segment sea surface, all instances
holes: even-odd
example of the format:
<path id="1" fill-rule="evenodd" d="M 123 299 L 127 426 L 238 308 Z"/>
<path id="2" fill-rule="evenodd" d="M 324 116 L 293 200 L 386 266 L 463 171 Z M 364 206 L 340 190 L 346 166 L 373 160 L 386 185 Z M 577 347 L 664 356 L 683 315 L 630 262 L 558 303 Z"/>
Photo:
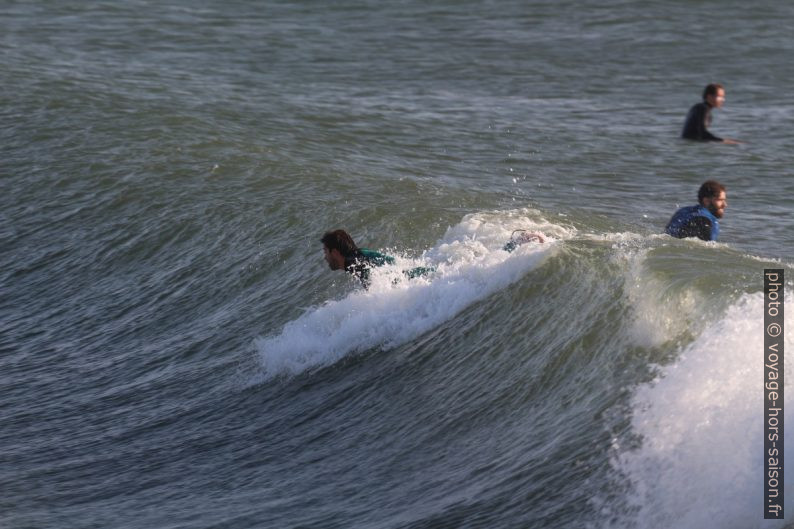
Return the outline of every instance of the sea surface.
<path id="1" fill-rule="evenodd" d="M 794 90 L 794 3 L 773 0 L 583 1 L 282 1 L 204 0 L 63 2 L 0 0 L 0 528 L 27 528 L 651 528 L 734 529 L 794 527 L 794 459 L 786 457 L 786 521 L 763 520 L 763 270 L 783 269 L 787 279 L 785 347 L 794 355 Z M 695 203 L 699 184 L 712 177 L 726 184 L 728 201 L 719 243 L 673 239 L 661 233 L 676 208 Z M 369 291 L 346 274 L 327 269 L 319 240 L 327 229 L 347 229 L 359 245 L 394 255 L 398 263 L 375 270 Z M 710 81 L 726 86 L 727 104 L 714 112 L 712 133 L 746 142 L 736 146 L 679 140 L 684 115 Z M 542 231 L 548 240 L 506 253 L 501 246 L 519 229 Z M 435 272 L 410 281 L 400 271 L 430 265 Z M 794 425 L 794 402 L 787 403 L 784 422 Z M 794 454 L 791 425 L 784 439 Z"/>

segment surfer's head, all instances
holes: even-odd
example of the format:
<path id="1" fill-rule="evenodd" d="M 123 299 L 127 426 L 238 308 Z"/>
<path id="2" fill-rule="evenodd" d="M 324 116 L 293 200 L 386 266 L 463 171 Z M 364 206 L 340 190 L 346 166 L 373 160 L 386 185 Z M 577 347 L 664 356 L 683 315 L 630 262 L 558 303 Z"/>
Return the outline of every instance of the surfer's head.
<path id="1" fill-rule="evenodd" d="M 724 87 L 720 84 L 713 83 L 706 86 L 703 92 L 703 101 L 707 103 L 710 107 L 719 108 L 724 104 L 725 98 L 725 92 Z"/>
<path id="2" fill-rule="evenodd" d="M 340 229 L 326 232 L 321 241 L 323 245 L 324 253 L 324 257 L 331 270 L 344 270 L 346 257 L 353 255 L 358 248 L 349 234 L 343 230 Z"/>
<path id="3" fill-rule="evenodd" d="M 714 180 L 708 180 L 702 184 L 698 192 L 698 203 L 705 207 L 717 218 L 722 218 L 727 205 L 726 189 L 724 185 Z"/>

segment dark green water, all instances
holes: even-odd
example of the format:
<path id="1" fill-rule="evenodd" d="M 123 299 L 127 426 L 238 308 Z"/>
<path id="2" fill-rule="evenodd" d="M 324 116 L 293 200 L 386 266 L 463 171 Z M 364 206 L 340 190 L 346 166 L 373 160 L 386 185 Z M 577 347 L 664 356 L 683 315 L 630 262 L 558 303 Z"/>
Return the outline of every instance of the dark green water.
<path id="1" fill-rule="evenodd" d="M 783 2 L 730 2 L 334 2 L 96 2 L 84 5 L 0 1 L 0 250 L 0 526 L 7 527 L 428 527 L 784 527 L 786 522 L 762 521 L 762 275 L 764 268 L 784 268 L 790 289 L 794 256 L 792 156 L 794 7 Z M 718 244 L 660 236 L 676 207 L 694 204 L 699 184 L 710 177 L 726 183 L 729 203 Z M 398 265 L 378 270 L 368 292 L 344 274 L 328 271 L 318 239 L 331 228 L 346 228 L 360 245 L 397 255 Z M 686 112 L 709 81 L 725 84 L 728 102 L 714 114 L 713 132 L 747 141 L 739 146 L 688 143 L 678 138 Z M 500 249 L 514 229 L 544 231 L 550 242 L 507 253 Z M 425 280 L 405 281 L 399 270 L 422 264 L 437 268 Z"/>

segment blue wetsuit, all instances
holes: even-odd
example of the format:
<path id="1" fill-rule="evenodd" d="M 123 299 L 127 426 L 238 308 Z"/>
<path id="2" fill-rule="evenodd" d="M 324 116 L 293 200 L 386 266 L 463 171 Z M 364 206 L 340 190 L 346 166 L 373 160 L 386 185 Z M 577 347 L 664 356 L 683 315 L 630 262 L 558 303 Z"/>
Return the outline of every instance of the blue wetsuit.
<path id="1" fill-rule="evenodd" d="M 697 237 L 702 240 L 707 241 L 716 241 L 719 234 L 719 221 L 707 208 L 701 205 L 695 205 L 681 208 L 674 214 L 665 229 L 665 233 L 677 238 Z"/>

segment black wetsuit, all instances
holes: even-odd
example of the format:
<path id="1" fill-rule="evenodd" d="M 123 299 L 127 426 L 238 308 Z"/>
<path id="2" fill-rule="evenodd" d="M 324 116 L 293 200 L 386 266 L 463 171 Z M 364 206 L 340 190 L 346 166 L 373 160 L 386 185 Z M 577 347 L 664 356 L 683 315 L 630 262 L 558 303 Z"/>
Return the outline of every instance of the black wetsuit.
<path id="1" fill-rule="evenodd" d="M 345 270 L 349 273 L 358 277 L 365 288 L 368 288 L 370 283 L 370 269 L 374 267 L 379 267 L 388 264 L 392 264 L 395 262 L 394 258 L 366 248 L 360 248 L 355 251 L 353 255 L 350 255 L 345 258 Z"/>
<path id="2" fill-rule="evenodd" d="M 701 141 L 723 141 L 723 139 L 712 134 L 706 128 L 711 125 L 711 107 L 707 102 L 702 102 L 692 106 L 687 115 L 682 134 L 682 138 Z"/>
<path id="3" fill-rule="evenodd" d="M 359 279 L 366 290 L 371 284 L 370 276 L 370 271 L 372 268 L 394 264 L 395 260 L 392 256 L 386 255 L 376 251 L 365 248 L 359 248 L 351 255 L 345 258 L 345 270 Z M 409 270 L 403 270 L 402 273 L 410 279 L 424 276 L 436 270 L 432 267 L 417 267 Z"/>

